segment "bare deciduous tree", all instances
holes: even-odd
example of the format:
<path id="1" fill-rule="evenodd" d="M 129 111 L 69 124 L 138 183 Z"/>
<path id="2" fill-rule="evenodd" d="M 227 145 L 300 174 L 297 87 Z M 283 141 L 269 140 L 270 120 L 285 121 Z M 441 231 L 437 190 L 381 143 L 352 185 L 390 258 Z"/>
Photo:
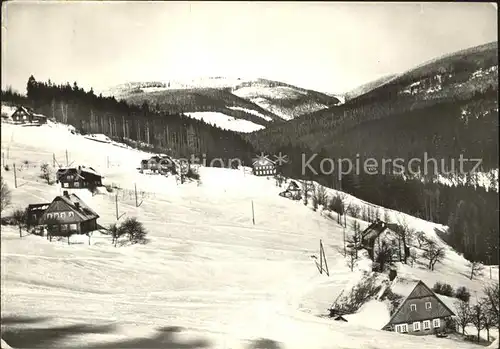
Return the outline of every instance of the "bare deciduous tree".
<path id="1" fill-rule="evenodd" d="M 417 242 L 418 246 L 418 248 L 422 249 L 426 249 L 427 248 L 429 243 L 429 239 L 426 237 L 424 232 L 420 231 L 418 232 L 416 232 L 414 238 L 415 236 L 415 241 Z"/>
<path id="2" fill-rule="evenodd" d="M 314 190 L 312 195 L 313 207 L 317 208 L 319 204 L 325 207 L 327 206 L 328 198 L 327 193 L 325 187 L 318 185 Z"/>
<path id="3" fill-rule="evenodd" d="M 498 327 L 498 321 L 500 318 L 500 312 L 499 308 L 500 296 L 499 282 L 498 281 L 494 283 L 484 287 L 483 292 L 485 295 L 483 299 L 483 302 L 488 310 L 493 315 L 497 322 Z"/>
<path id="4" fill-rule="evenodd" d="M 43 163 L 40 167 L 40 178 L 44 179 L 47 183 L 47 184 L 51 184 L 52 182 L 53 172 L 49 164 L 47 163 Z"/>
<path id="5" fill-rule="evenodd" d="M 27 217 L 26 210 L 18 209 L 17 209 L 13 212 L 12 217 L 19 229 L 19 234 L 21 238 L 22 236 L 22 229 L 26 226 L 27 222 Z"/>
<path id="6" fill-rule="evenodd" d="M 406 265 L 409 255 L 409 246 L 412 242 L 415 234 L 414 230 L 411 228 L 404 218 L 402 220 L 398 218 L 398 222 L 395 226 L 395 232 L 398 236 L 400 240 L 403 245 L 403 260 Z"/>
<path id="7" fill-rule="evenodd" d="M 487 340 L 489 343 L 490 339 L 490 329 L 496 326 L 498 326 L 498 319 L 495 315 L 483 300 L 483 310 L 484 314 L 483 319 L 483 325 L 485 330 L 486 330 L 487 336 Z"/>
<path id="8" fill-rule="evenodd" d="M 482 302 L 478 302 L 478 303 L 471 307 L 471 313 L 470 322 L 473 324 L 477 331 L 477 337 L 478 343 L 480 340 L 480 336 L 481 330 L 485 328 L 484 326 L 485 324 L 485 316 L 484 305 Z"/>
<path id="9" fill-rule="evenodd" d="M 482 273 L 484 269 L 484 267 L 481 263 L 476 261 L 471 261 L 473 262 L 469 262 L 468 266 L 470 269 L 470 275 L 469 277 L 471 281 L 474 277 L 482 276 Z"/>
<path id="10" fill-rule="evenodd" d="M 471 310 L 470 306 L 468 302 L 462 301 L 461 300 L 455 302 L 455 310 L 456 321 L 462 332 L 462 334 L 465 334 L 465 329 L 469 324 L 471 321 Z"/>
<path id="11" fill-rule="evenodd" d="M 437 262 L 442 262 L 445 256 L 445 251 L 443 247 L 439 247 L 434 241 L 429 241 L 429 245 L 427 249 L 423 253 L 422 257 L 428 260 L 428 269 L 432 271 L 434 271 L 435 266 Z"/>
<path id="12" fill-rule="evenodd" d="M 1 184 L 0 201 L 1 207 L 0 205 L 1 212 L 3 212 L 5 208 L 9 207 L 11 204 L 11 192 L 8 186 L 5 182 L 2 176 L 1 180 Z"/>

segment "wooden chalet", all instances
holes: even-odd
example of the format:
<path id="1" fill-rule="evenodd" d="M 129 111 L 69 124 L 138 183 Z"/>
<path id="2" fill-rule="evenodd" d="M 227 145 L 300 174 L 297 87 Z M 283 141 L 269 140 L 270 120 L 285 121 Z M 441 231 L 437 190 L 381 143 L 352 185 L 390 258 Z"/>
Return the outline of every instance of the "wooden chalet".
<path id="1" fill-rule="evenodd" d="M 11 120 L 15 123 L 24 123 L 39 124 L 43 124 L 47 123 L 47 117 L 41 114 L 34 113 L 33 111 L 25 107 L 21 106 L 19 106 L 10 117 Z"/>
<path id="2" fill-rule="evenodd" d="M 257 176 L 272 176 L 276 174 L 277 170 L 275 162 L 265 157 L 262 157 L 255 161 L 254 161 L 252 165 L 253 169 L 253 174 Z"/>
<path id="3" fill-rule="evenodd" d="M 296 182 L 292 180 L 289 184 L 287 188 L 288 191 L 295 192 L 300 192 L 300 190 L 301 190 L 299 186 Z"/>
<path id="4" fill-rule="evenodd" d="M 141 171 L 148 170 L 155 172 L 159 172 L 161 173 L 171 171 L 175 168 L 175 164 L 172 158 L 166 155 L 160 156 L 159 154 L 148 159 L 141 160 L 141 164 L 140 169 Z"/>
<path id="5" fill-rule="evenodd" d="M 446 331 L 447 322 L 455 315 L 435 293 L 426 285 L 421 281 L 419 281 L 410 293 L 397 309 L 391 317 L 388 323 L 382 328 L 384 330 L 415 335 L 425 335 L 442 333 Z"/>
<path id="6" fill-rule="evenodd" d="M 95 171 L 92 167 L 79 166 L 77 167 L 60 168 L 56 173 L 56 179 L 58 183 L 61 183 L 61 187 L 66 188 L 76 189 L 97 187 L 102 186 L 102 176 Z"/>
<path id="7" fill-rule="evenodd" d="M 48 226 L 60 233 L 73 234 L 71 233 L 83 234 L 98 229 L 97 220 L 100 216 L 86 204 L 75 194 L 69 194 L 65 190 L 62 196 L 58 196 L 50 203 L 31 205 L 28 206 L 28 221 L 30 226 Z"/>
<path id="8" fill-rule="evenodd" d="M 369 256 L 372 261 L 376 260 L 380 252 L 389 250 L 389 253 L 391 257 L 388 262 L 391 262 L 396 255 L 398 255 L 399 244 L 398 235 L 392 230 L 388 224 L 380 220 L 377 220 L 369 225 L 365 230 L 361 232 L 361 246 L 368 251 Z"/>

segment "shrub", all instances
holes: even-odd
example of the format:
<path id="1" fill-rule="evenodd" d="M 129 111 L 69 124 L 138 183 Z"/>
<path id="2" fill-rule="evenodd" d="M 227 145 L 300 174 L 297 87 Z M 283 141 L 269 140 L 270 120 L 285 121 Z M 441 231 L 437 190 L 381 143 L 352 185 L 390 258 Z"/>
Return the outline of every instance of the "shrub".
<path id="1" fill-rule="evenodd" d="M 5 172 L 6 171 L 10 171 L 10 167 L 7 163 L 4 167 Z"/>
<path id="2" fill-rule="evenodd" d="M 117 239 L 122 236 L 128 236 L 129 241 L 132 243 L 139 243 L 144 244 L 148 242 L 146 238 L 147 232 L 142 223 L 138 221 L 135 217 L 127 218 L 120 226 L 116 228 L 110 229 L 112 233 L 115 238 L 115 245 Z"/>
<path id="3" fill-rule="evenodd" d="M 457 288 L 454 295 L 455 297 L 456 298 L 465 302 L 469 302 L 470 298 L 470 293 L 466 287 L 462 286 Z"/>
<path id="4" fill-rule="evenodd" d="M 93 196 L 97 194 L 98 192 L 98 188 L 96 184 L 92 182 L 88 183 L 88 189 L 92 194 Z"/>
<path id="5" fill-rule="evenodd" d="M 113 191 L 113 187 L 110 185 L 106 185 L 105 187 L 108 193 L 112 193 Z"/>
<path id="6" fill-rule="evenodd" d="M 349 294 L 338 299 L 334 307 L 336 312 L 342 314 L 350 314 L 354 313 L 360 309 L 362 305 L 377 295 L 381 288 L 381 286 L 376 286 L 375 282 L 376 280 L 374 275 L 361 281 L 356 285 L 352 288 Z"/>
<path id="7" fill-rule="evenodd" d="M 390 315 L 392 315 L 399 306 L 401 303 L 404 297 L 400 295 L 395 293 L 388 287 L 384 293 L 381 298 L 381 300 L 385 300 L 389 301 L 390 305 Z"/>
<path id="8" fill-rule="evenodd" d="M 435 293 L 443 295 L 450 297 L 453 297 L 454 295 L 454 291 L 452 286 L 446 283 L 444 283 L 436 282 L 432 289 Z"/>

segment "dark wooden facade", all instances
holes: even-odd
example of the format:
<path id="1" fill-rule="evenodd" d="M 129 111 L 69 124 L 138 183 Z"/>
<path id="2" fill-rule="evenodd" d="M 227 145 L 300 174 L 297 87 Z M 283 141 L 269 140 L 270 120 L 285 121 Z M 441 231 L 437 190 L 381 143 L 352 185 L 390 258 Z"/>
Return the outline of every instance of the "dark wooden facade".
<path id="1" fill-rule="evenodd" d="M 100 216 L 87 205 L 75 194 L 69 194 L 66 190 L 62 196 L 58 196 L 49 204 L 32 205 L 28 206 L 29 220 L 33 226 L 38 225 L 47 226 L 51 231 L 61 235 L 84 234 L 92 231 L 98 229 L 97 220 Z M 43 205 L 48 205 L 43 211 Z"/>
<path id="2" fill-rule="evenodd" d="M 158 156 L 154 156 L 147 160 L 145 159 L 141 161 L 140 171 L 149 170 L 155 172 L 161 172 L 159 173 L 171 172 L 175 169 L 176 165 L 172 158 L 168 156 L 162 156 L 156 155 Z"/>
<path id="3" fill-rule="evenodd" d="M 43 124 L 47 123 L 47 117 L 43 115 L 34 113 L 33 111 L 25 107 L 21 106 L 19 106 L 11 116 L 12 121 L 15 123 L 26 123 Z"/>
<path id="4" fill-rule="evenodd" d="M 276 164 L 271 160 L 266 158 L 262 158 L 252 163 L 253 170 L 253 174 L 257 176 L 273 176 L 277 173 Z"/>
<path id="5" fill-rule="evenodd" d="M 76 168 L 71 168 L 59 169 L 56 174 L 57 182 L 61 183 L 62 188 L 76 189 L 98 187 L 102 186 L 102 176 L 97 173 L 93 168 L 88 168 L 80 166 Z"/>
<path id="6" fill-rule="evenodd" d="M 420 280 L 411 292 L 394 313 L 386 326 L 384 326 L 383 330 L 393 331 L 415 335 L 426 335 L 444 332 L 448 321 L 451 317 L 455 315 L 439 298 L 430 288 Z"/>
<path id="7" fill-rule="evenodd" d="M 390 225 L 380 220 L 377 220 L 369 225 L 361 234 L 361 246 L 368 251 L 369 256 L 372 261 L 375 261 L 381 251 L 389 251 L 389 258 L 388 262 L 398 259 L 400 247 L 398 236 L 394 231 L 390 229 Z"/>

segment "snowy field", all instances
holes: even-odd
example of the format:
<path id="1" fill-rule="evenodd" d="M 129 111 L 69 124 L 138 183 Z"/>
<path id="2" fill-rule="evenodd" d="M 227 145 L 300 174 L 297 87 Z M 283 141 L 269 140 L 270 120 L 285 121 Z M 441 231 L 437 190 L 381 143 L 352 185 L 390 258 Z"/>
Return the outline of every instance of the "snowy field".
<path id="1" fill-rule="evenodd" d="M 72 236 L 69 246 L 66 241 L 50 241 L 36 236 L 20 237 L 16 227 L 1 226 L 2 287 L 1 300 L 2 330 L 10 328 L 9 338 L 3 332 L 2 337 L 12 348 L 26 346 L 45 348 L 193 348 L 248 349 L 252 348 L 307 349 L 477 348 L 475 344 L 430 336 L 418 337 L 378 330 L 388 321 L 389 311 L 383 302 L 371 301 L 345 323 L 322 317 L 340 292 L 363 276 L 364 262 L 351 273 L 339 251 L 342 247 L 343 228 L 325 213 L 315 212 L 301 203 L 277 196 L 283 189 L 276 187 L 273 179 L 252 176 L 242 170 L 200 167 L 201 185 L 194 182 L 177 185 L 174 178 L 140 174 L 136 171 L 141 159 L 149 158 L 151 154 L 91 140 L 70 133 L 66 127 L 50 123 L 40 127 L 28 128 L 2 123 L 2 152 L 11 171 L 2 171 L 2 176 L 12 190 L 13 206 L 8 211 L 35 203 L 49 202 L 62 191 L 56 185 L 50 186 L 37 176 L 42 162 L 67 164 L 91 166 L 105 176 L 104 184 L 120 186 L 118 208 L 123 217 L 137 217 L 149 231 L 150 244 L 114 248 L 108 236 L 95 234 L 89 245 L 86 237 Z M 400 266 L 397 279 L 412 281 L 421 279 L 431 287 L 436 281 L 447 282 L 454 287 L 465 286 L 478 293 L 489 280 L 488 276 L 472 281 L 467 278 L 467 261 L 447 247 L 447 258 L 432 273 L 421 267 Z M 78 195 L 100 215 L 99 224 L 106 226 L 116 221 L 115 193 L 102 192 L 94 197 L 84 191 L 76 191 Z M 434 230 L 445 228 L 391 210 L 392 219 L 405 219 L 410 225 L 442 244 Z M 324 244 L 330 275 L 319 274 L 312 255 L 318 256 L 320 238 Z M 142 193 L 143 204 L 137 208 L 132 194 L 135 184 Z M 18 188 L 14 189 L 12 163 L 16 163 Z M 348 195 L 347 201 L 362 205 L 370 205 Z M 252 222 L 252 201 L 255 213 L 255 226 Z M 498 268 L 492 275 L 498 280 Z"/>

